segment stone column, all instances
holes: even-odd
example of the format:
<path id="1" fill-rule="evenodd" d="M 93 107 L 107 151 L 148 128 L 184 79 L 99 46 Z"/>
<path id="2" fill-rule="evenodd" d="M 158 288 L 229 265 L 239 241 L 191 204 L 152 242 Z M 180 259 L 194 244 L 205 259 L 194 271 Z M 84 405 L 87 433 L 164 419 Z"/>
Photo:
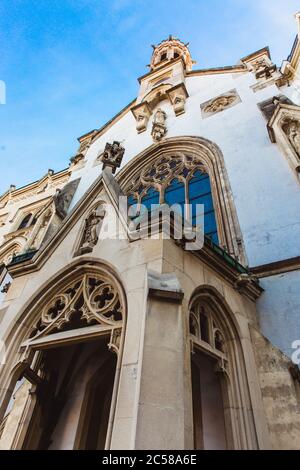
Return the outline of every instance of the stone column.
<path id="1" fill-rule="evenodd" d="M 136 439 L 135 448 L 140 449 L 167 450 L 179 450 L 184 449 L 184 359 L 182 304 L 183 293 L 175 274 L 159 274 L 152 272 L 148 273 L 148 297 L 143 356 L 141 375 L 141 384 L 138 411 Z"/>

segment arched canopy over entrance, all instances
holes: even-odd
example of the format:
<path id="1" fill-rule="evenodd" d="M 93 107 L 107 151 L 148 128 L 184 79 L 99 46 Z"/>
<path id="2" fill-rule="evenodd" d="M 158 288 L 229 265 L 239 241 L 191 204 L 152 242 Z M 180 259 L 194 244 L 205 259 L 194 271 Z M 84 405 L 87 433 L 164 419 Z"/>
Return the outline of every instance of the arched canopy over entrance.
<path id="1" fill-rule="evenodd" d="M 124 292 L 116 274 L 106 264 L 82 260 L 75 263 L 45 286 L 32 300 L 23 313 L 18 323 L 11 331 L 8 352 L 7 376 L 8 392 L 3 396 L 2 417 L 4 423 L 0 443 L 12 437 L 9 448 L 38 449 L 100 449 L 109 448 L 119 376 L 120 364 L 123 347 L 126 318 L 126 302 Z M 18 399 L 14 407 L 12 393 L 13 389 Z M 9 358 L 19 357 L 14 366 Z M 14 419 L 16 405 L 18 409 L 18 420 Z M 28 390 L 28 381 L 33 385 Z"/>

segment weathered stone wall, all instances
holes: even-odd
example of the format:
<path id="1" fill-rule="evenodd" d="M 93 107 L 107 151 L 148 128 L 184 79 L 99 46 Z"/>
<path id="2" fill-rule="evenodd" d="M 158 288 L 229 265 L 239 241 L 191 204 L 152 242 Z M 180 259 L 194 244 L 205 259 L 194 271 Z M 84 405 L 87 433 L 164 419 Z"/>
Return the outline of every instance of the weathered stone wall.
<path id="1" fill-rule="evenodd" d="M 274 348 L 268 340 L 262 336 L 258 330 L 251 328 L 251 335 L 254 347 L 260 382 L 264 406 L 270 433 L 270 439 L 274 450 L 300 450 L 300 408 L 299 397 L 297 398 L 296 386 L 289 370 L 292 365 L 290 360 L 282 353 L 278 349 Z"/>

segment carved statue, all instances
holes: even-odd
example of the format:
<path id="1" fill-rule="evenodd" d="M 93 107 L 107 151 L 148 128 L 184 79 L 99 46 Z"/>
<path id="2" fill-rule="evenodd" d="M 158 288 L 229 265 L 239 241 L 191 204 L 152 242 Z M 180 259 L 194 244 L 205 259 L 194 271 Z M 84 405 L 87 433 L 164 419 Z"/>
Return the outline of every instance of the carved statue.
<path id="1" fill-rule="evenodd" d="M 58 189 L 54 198 L 54 199 L 56 210 L 58 214 L 61 218 L 65 218 L 75 192 L 79 183 L 79 179 L 78 179 L 71 182 L 66 185 L 61 189 Z"/>
<path id="2" fill-rule="evenodd" d="M 300 123 L 296 119 L 292 119 L 288 118 L 283 122 L 282 128 L 289 140 L 299 159 L 300 159 Z"/>
<path id="3" fill-rule="evenodd" d="M 106 144 L 104 152 L 102 156 L 103 168 L 103 169 L 108 166 L 112 168 L 112 172 L 115 173 L 116 169 L 120 167 L 121 165 L 125 150 L 122 146 L 120 142 L 114 141 L 113 144 L 108 143 Z"/>
<path id="4" fill-rule="evenodd" d="M 160 108 L 156 111 L 154 118 L 154 124 L 165 125 L 166 117 L 167 117 L 165 112 Z"/>
<path id="5" fill-rule="evenodd" d="M 100 210 L 94 209 L 85 220 L 85 226 L 81 246 L 81 250 L 86 248 L 91 249 L 97 244 L 99 236 L 99 223 L 104 220 L 105 214 L 105 210 L 103 209 Z"/>
<path id="6" fill-rule="evenodd" d="M 167 115 L 166 114 L 163 110 L 159 108 L 156 112 L 154 116 L 153 123 L 152 132 L 152 136 L 154 141 L 160 141 L 166 134 L 167 133 L 166 122 Z"/>

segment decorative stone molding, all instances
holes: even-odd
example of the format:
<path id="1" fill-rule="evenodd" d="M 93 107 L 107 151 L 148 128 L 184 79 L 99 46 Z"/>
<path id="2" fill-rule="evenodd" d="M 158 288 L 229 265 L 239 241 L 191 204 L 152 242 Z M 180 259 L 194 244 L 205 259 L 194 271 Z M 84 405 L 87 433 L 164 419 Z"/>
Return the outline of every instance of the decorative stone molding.
<path id="1" fill-rule="evenodd" d="M 258 277 L 252 274 L 240 274 L 235 284 L 235 288 L 241 293 L 242 293 L 247 289 L 253 285 L 258 283 Z"/>
<path id="2" fill-rule="evenodd" d="M 300 171 L 300 107 L 295 105 L 286 104 L 279 101 L 272 116 L 267 125 L 270 139 L 272 143 L 277 143 L 279 147 L 287 159 L 292 169 L 299 173 Z"/>
<path id="3" fill-rule="evenodd" d="M 185 111 L 185 104 L 186 100 L 189 96 L 185 86 L 184 83 L 182 83 L 168 90 L 167 91 L 168 96 L 175 112 L 176 116 L 178 116 L 184 113 Z"/>
<path id="4" fill-rule="evenodd" d="M 265 48 L 258 51 L 243 59 L 242 58 L 242 63 L 246 66 L 249 71 L 253 73 L 255 77 L 257 82 L 251 86 L 254 93 L 261 90 L 280 81 L 282 78 L 282 74 L 278 70 L 276 65 L 272 62 L 270 54 L 269 48 Z"/>
<path id="5" fill-rule="evenodd" d="M 175 274 L 160 274 L 154 271 L 148 270 L 148 293 L 149 297 L 160 298 L 175 302 L 181 302 L 184 296 L 181 286 Z"/>
<path id="6" fill-rule="evenodd" d="M 272 117 L 275 111 L 278 104 L 280 103 L 284 104 L 293 105 L 293 103 L 289 98 L 284 95 L 280 94 L 280 95 L 273 96 L 273 97 L 257 104 L 257 105 L 261 111 L 266 120 L 269 121 Z"/>
<path id="7" fill-rule="evenodd" d="M 208 101 L 203 103 L 200 105 L 203 119 L 223 111 L 232 107 L 236 105 L 242 101 L 236 89 L 233 89 L 228 92 L 221 95 Z"/>
<path id="8" fill-rule="evenodd" d="M 166 124 L 167 115 L 160 107 L 156 112 L 154 116 L 151 135 L 152 135 L 152 137 L 155 142 L 159 142 L 167 133 L 167 129 Z"/>
<path id="9" fill-rule="evenodd" d="M 145 131 L 146 131 L 150 117 L 152 112 L 147 102 L 143 102 L 133 107 L 131 110 L 136 120 L 137 125 L 136 128 L 139 134 Z"/>
<path id="10" fill-rule="evenodd" d="M 73 170 L 77 170 L 84 167 L 84 155 L 85 154 L 79 153 L 74 156 L 70 158 L 70 169 Z"/>
<path id="11" fill-rule="evenodd" d="M 114 141 L 113 144 L 108 143 L 106 144 L 104 152 L 101 158 L 101 159 L 103 163 L 103 170 L 107 167 L 111 168 L 113 174 L 117 171 L 115 170 L 121 166 L 121 165 L 125 150 L 121 145 L 121 143 L 117 141 Z"/>

